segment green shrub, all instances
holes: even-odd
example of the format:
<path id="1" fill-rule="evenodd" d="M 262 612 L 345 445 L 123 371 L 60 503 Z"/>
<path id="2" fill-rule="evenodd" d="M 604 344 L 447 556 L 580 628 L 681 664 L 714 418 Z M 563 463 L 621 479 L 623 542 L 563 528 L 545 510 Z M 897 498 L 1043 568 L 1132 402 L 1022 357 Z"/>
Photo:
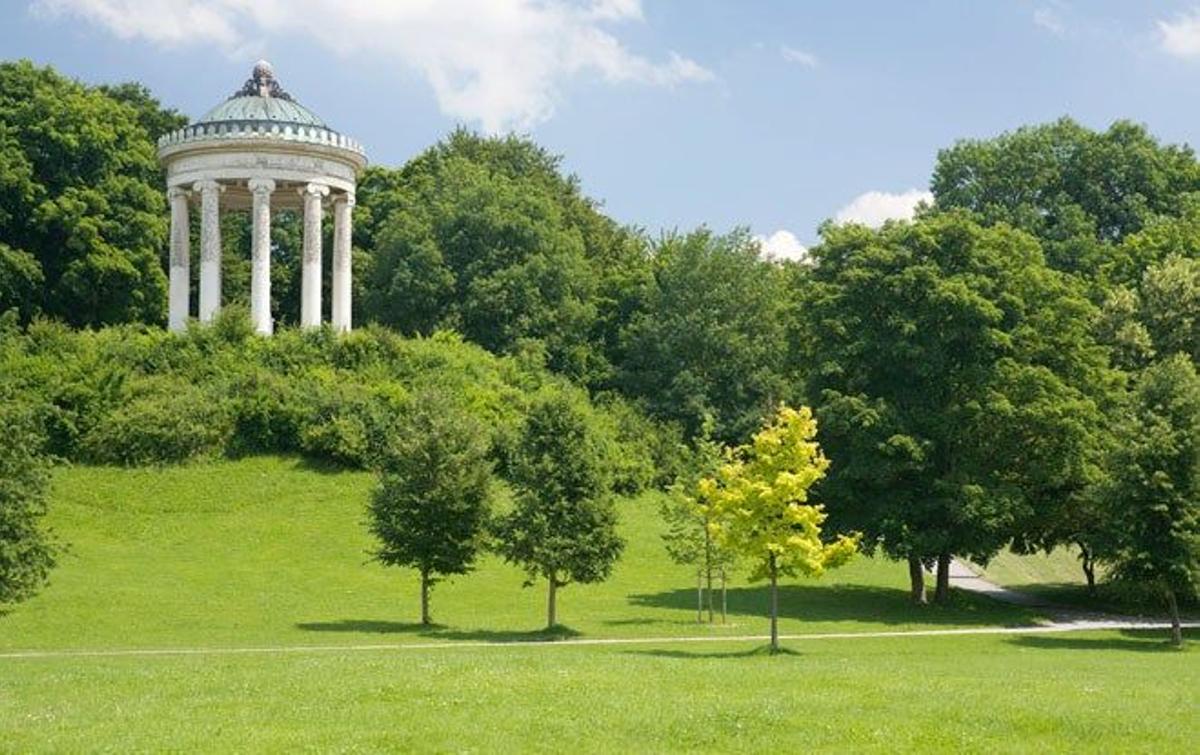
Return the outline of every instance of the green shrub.
<path id="1" fill-rule="evenodd" d="M 140 381 L 131 387 L 128 401 L 107 414 L 83 437 L 79 454 L 85 459 L 97 463 L 132 465 L 175 463 L 224 453 L 234 428 L 226 401 L 190 383 L 171 378 L 153 378 Z"/>
<path id="2" fill-rule="evenodd" d="M 373 466 L 373 460 L 386 441 L 387 433 L 406 409 L 407 391 L 397 383 L 383 382 L 368 385 L 347 381 L 348 375 L 322 370 L 306 381 L 307 391 L 314 401 L 313 411 L 306 418 L 300 434 L 301 449 L 306 453 L 351 466 L 368 468 Z"/>
<path id="3" fill-rule="evenodd" d="M 310 419 L 312 397 L 306 395 L 294 380 L 262 369 L 253 369 L 230 380 L 228 392 L 233 428 L 229 452 L 234 455 L 301 451 L 301 432 Z"/>

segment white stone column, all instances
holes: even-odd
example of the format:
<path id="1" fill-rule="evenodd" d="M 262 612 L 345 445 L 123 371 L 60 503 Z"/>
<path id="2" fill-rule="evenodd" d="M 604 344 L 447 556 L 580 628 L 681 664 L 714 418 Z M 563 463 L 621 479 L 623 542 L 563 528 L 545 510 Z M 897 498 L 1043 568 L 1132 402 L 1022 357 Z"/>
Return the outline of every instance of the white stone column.
<path id="1" fill-rule="evenodd" d="M 221 307 L 221 244 L 219 194 L 222 188 L 216 181 L 206 180 L 196 182 L 192 188 L 201 194 L 201 254 L 199 308 L 199 318 L 201 322 L 211 322 Z"/>
<path id="2" fill-rule="evenodd" d="M 355 204 L 355 197 L 351 194 L 340 194 L 334 200 L 334 223 L 332 279 L 332 325 L 336 332 L 347 332 L 351 330 L 352 260 L 351 232 L 352 228 L 352 209 Z"/>
<path id="3" fill-rule="evenodd" d="M 317 327 L 321 325 L 322 283 L 321 277 L 322 267 L 322 199 L 329 194 L 329 188 L 323 184 L 310 183 L 300 190 L 304 201 L 302 278 L 301 305 L 301 327 Z"/>
<path id="4" fill-rule="evenodd" d="M 188 192 L 181 187 L 173 186 L 168 191 L 171 215 L 169 267 L 169 313 L 168 326 L 171 331 L 180 332 L 185 331 L 190 307 L 190 225 L 188 201 Z"/>
<path id="5" fill-rule="evenodd" d="M 256 178 L 248 181 L 248 187 L 252 194 L 252 250 L 251 291 L 251 317 L 256 331 L 262 334 L 272 334 L 270 261 L 271 243 L 271 213 L 270 198 L 277 185 L 273 180 Z"/>

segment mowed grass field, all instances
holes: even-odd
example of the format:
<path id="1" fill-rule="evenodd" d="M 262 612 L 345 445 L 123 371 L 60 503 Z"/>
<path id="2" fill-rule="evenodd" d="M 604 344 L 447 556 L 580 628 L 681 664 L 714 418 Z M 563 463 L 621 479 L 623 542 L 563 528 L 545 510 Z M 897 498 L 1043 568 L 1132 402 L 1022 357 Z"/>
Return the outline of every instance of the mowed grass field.
<path id="1" fill-rule="evenodd" d="M 368 475 L 312 466 L 300 459 L 268 457 L 158 470 L 64 469 L 56 475 L 50 524 L 71 547 L 44 593 L 0 617 L 0 750 L 418 750 L 431 751 L 757 749 L 1006 750 L 1056 749 L 1190 751 L 1200 742 L 1200 663 L 1196 651 L 1168 651 L 1158 634 L 1108 632 L 1009 636 L 991 635 L 790 640 L 788 656 L 765 657 L 760 642 L 731 639 L 766 633 L 766 592 L 739 579 L 731 585 L 728 625 L 696 624 L 694 575 L 665 559 L 655 495 L 620 502 L 627 552 L 607 584 L 569 587 L 560 594 L 560 619 L 577 639 L 635 641 L 618 645 L 510 644 L 543 639 L 545 586 L 523 588 L 522 572 L 489 557 L 476 572 L 436 587 L 433 628 L 418 626 L 414 575 L 370 562 L 363 507 L 372 483 Z M 1026 625 L 1038 620 L 1036 613 L 961 594 L 952 607 L 918 609 L 907 604 L 905 567 L 884 560 L 862 559 L 818 582 L 788 583 L 780 600 L 786 634 L 859 633 Z M 131 650 L 181 652 L 105 656 Z"/>

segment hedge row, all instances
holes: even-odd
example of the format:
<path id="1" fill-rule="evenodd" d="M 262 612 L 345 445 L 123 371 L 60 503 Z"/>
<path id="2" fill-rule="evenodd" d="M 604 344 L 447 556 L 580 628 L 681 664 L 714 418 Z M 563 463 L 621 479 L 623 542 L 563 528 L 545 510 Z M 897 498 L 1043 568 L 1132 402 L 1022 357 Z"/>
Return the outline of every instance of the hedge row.
<path id="1" fill-rule="evenodd" d="M 373 452 L 406 409 L 431 390 L 451 397 L 492 431 L 493 454 L 503 471 L 507 446 L 533 394 L 542 390 L 578 390 L 546 371 L 535 358 L 497 357 L 449 332 L 410 340 L 383 328 L 370 327 L 339 336 L 326 329 L 308 331 L 284 330 L 267 339 L 253 334 L 243 313 L 231 312 L 210 327 L 174 334 L 138 325 L 79 332 L 53 322 L 35 322 L 22 330 L 10 317 L 0 321 L 0 399 L 34 405 L 44 422 L 50 452 L 68 460 L 119 465 L 165 464 L 226 455 L 297 452 L 353 467 L 371 467 Z M 651 421 L 633 406 L 613 396 L 593 401 L 595 420 L 611 440 L 614 473 L 620 490 L 630 492 L 669 481 L 684 460 L 679 431 Z"/>

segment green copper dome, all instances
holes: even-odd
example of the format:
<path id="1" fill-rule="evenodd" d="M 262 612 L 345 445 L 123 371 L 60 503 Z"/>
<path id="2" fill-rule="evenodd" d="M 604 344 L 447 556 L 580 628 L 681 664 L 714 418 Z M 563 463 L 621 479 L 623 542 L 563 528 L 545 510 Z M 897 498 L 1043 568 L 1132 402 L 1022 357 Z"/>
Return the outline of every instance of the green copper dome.
<path id="1" fill-rule="evenodd" d="M 232 140 L 259 139 L 308 143 L 348 150 L 363 155 L 362 145 L 329 127 L 311 111 L 298 103 L 280 86 L 269 63 L 260 60 L 255 66 L 250 77 L 240 89 L 193 124 L 159 138 L 160 152 L 199 142 L 211 143 Z"/>
<path id="2" fill-rule="evenodd" d="M 251 96 L 237 96 L 226 101 L 211 110 L 197 121 L 197 125 L 231 121 L 265 121 L 316 126 L 325 126 L 324 122 L 309 110 L 296 102 L 273 97 Z"/>

